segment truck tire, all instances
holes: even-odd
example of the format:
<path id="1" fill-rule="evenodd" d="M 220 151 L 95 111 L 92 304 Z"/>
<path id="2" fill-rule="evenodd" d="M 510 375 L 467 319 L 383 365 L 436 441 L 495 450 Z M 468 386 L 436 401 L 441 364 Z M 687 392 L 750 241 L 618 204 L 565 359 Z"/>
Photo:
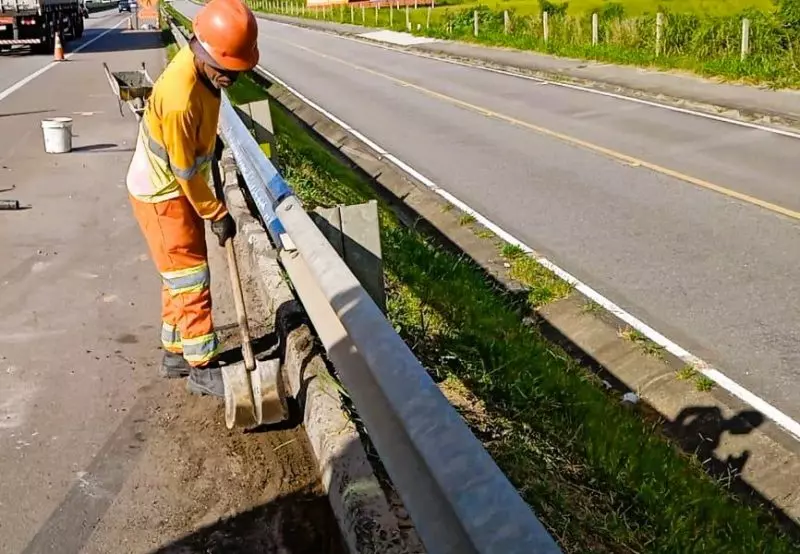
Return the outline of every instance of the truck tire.
<path id="1" fill-rule="evenodd" d="M 53 29 L 49 16 L 45 21 L 42 33 L 43 42 L 33 47 L 34 53 L 43 54 L 52 54 L 54 49 Z"/>

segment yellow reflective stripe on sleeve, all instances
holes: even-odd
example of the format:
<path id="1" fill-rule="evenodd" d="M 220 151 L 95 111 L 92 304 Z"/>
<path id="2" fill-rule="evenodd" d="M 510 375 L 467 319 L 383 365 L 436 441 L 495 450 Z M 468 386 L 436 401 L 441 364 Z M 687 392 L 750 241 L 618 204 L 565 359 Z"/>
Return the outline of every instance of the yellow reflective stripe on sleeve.
<path id="1" fill-rule="evenodd" d="M 218 355 L 220 347 L 216 333 L 213 332 L 209 334 L 189 339 L 182 339 L 183 353 L 184 358 L 189 362 L 195 364 L 201 364 L 212 360 Z"/>
<path id="2" fill-rule="evenodd" d="M 210 272 L 207 263 L 202 264 L 191 268 L 169 272 L 165 272 L 161 274 L 163 280 L 169 291 L 171 296 L 193 292 L 198 292 L 203 290 L 209 286 L 210 282 Z"/>
<path id="3" fill-rule="evenodd" d="M 162 345 L 167 349 L 172 351 L 177 350 L 181 350 L 182 345 L 181 340 L 180 330 L 175 326 L 165 322 L 162 322 L 161 339 Z"/>

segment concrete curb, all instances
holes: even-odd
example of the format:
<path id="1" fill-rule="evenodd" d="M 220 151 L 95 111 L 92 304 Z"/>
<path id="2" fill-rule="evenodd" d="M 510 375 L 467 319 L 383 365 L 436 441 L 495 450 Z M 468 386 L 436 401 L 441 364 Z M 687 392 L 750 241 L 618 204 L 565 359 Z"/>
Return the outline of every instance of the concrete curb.
<path id="1" fill-rule="evenodd" d="M 793 521 L 800 522 L 800 444 L 773 423 L 722 389 L 702 393 L 688 382 L 676 378 L 684 363 L 667 355 L 660 359 L 646 354 L 632 342 L 619 336 L 626 325 L 612 314 L 600 308 L 589 310 L 590 301 L 580 293 L 574 292 L 566 298 L 552 303 L 529 315 L 574 356 L 592 367 L 622 388 L 635 392 L 667 422 L 662 426 L 665 432 L 676 439 L 688 452 L 694 452 L 711 473 L 730 480 L 758 501 L 765 500 Z M 460 212 L 419 182 L 415 182 L 357 138 L 281 86 L 269 86 L 270 96 L 370 178 L 376 191 L 405 225 L 416 228 L 435 237 L 446 247 L 470 257 L 502 286 L 513 293 L 525 288 L 512 279 L 499 253 L 499 240 L 479 238 L 474 227 L 460 225 Z"/>
<path id="2" fill-rule="evenodd" d="M 321 478 L 348 549 L 352 554 L 414 554 L 424 552 L 410 523 L 399 521 L 391 507 L 368 459 L 356 427 L 343 410 L 339 391 L 330 375 L 320 347 L 307 322 L 302 306 L 295 298 L 285 279 L 274 248 L 261 224 L 252 216 L 246 199 L 239 185 L 236 165 L 230 152 L 226 150 L 221 163 L 224 174 L 224 189 L 227 206 L 234 219 L 256 273 L 255 277 L 278 336 L 283 357 L 283 377 L 290 395 L 296 399 L 301 409 L 305 428 L 319 466 Z"/>
<path id="3" fill-rule="evenodd" d="M 599 78 L 586 73 L 590 67 L 608 65 L 602 62 L 552 56 L 536 51 L 527 51 L 449 40 L 410 46 L 402 46 L 375 41 L 359 36 L 363 33 L 380 29 L 373 27 L 363 27 L 346 23 L 301 19 L 275 14 L 257 13 L 258 17 L 277 22 L 354 38 L 386 48 L 415 54 L 423 57 L 438 58 L 469 65 L 578 86 L 599 91 L 727 118 L 793 132 L 800 130 L 800 114 L 782 112 L 773 108 L 751 106 L 741 102 L 699 94 L 686 94 L 682 97 L 662 90 L 658 83 L 645 87 L 636 87 L 622 79 L 609 77 Z M 515 65 L 501 61 L 510 54 L 523 53 L 560 61 L 572 61 L 578 65 L 574 68 L 559 68 L 531 59 L 525 66 Z M 671 76 L 676 75 L 666 70 L 651 70 L 658 75 Z M 451 51 L 450 47 L 470 50 L 470 55 Z M 684 79 L 707 81 L 702 76 L 688 75 Z M 747 86 L 722 83 L 722 86 Z M 641 67 L 639 71 L 651 71 Z"/>

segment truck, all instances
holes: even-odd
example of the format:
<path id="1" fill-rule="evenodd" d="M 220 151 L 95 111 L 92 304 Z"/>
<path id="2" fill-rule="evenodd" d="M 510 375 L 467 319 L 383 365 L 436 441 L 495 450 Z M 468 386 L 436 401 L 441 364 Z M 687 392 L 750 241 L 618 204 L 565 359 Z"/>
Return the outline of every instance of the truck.
<path id="1" fill-rule="evenodd" d="M 52 52 L 54 48 L 55 35 L 58 31 L 63 41 L 82 37 L 84 30 L 84 0 L 0 0 L 0 50 L 9 49 L 14 46 L 28 46 L 35 52 Z"/>

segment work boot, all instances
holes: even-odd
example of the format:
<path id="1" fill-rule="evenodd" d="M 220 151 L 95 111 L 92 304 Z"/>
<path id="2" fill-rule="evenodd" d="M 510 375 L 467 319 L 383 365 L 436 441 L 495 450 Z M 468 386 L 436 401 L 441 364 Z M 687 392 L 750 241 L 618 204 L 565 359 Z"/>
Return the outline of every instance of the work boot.
<path id="1" fill-rule="evenodd" d="M 159 372 L 160 376 L 170 379 L 185 377 L 189 375 L 191 367 L 181 354 L 165 351 L 161 367 Z"/>
<path id="2" fill-rule="evenodd" d="M 218 363 L 213 363 L 201 368 L 195 367 L 191 368 L 187 385 L 188 390 L 193 394 L 214 396 L 224 398 L 224 387 L 221 368 Z"/>

